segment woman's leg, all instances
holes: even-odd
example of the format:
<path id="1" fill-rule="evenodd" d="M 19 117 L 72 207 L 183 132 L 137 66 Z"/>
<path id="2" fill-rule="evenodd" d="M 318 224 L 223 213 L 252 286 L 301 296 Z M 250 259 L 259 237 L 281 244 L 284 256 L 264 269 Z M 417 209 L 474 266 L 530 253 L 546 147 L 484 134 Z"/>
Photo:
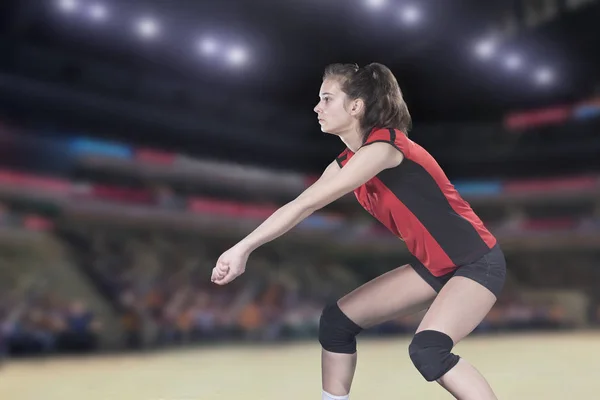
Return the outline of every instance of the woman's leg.
<path id="1" fill-rule="evenodd" d="M 496 301 L 495 295 L 479 283 L 462 276 L 455 276 L 444 286 L 424 317 L 409 348 L 409 352 L 415 366 L 428 381 L 436 381 L 459 400 L 493 400 L 497 399 L 490 386 L 482 375 L 471 365 L 465 360 L 451 353 L 451 348 L 475 329 L 488 313 Z"/>
<path id="2" fill-rule="evenodd" d="M 355 347 L 355 336 L 360 330 L 369 328 L 398 316 L 415 312 L 425 309 L 437 295 L 434 289 L 419 276 L 410 265 L 405 265 L 380 276 L 356 289 L 339 300 L 336 305 L 329 306 L 325 309 L 321 318 L 320 339 L 323 346 L 322 355 L 322 385 L 325 393 L 342 398 L 349 394 L 355 370 L 357 359 L 357 355 Z"/>

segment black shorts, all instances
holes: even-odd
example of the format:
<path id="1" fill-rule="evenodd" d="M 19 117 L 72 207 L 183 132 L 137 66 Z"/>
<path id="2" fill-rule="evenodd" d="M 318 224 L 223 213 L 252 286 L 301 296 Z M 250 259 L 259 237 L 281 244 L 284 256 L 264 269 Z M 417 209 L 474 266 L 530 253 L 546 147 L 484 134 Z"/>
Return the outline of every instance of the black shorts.
<path id="1" fill-rule="evenodd" d="M 492 292 L 497 299 L 503 288 L 506 278 L 506 263 L 504 255 L 497 243 L 491 250 L 479 259 L 471 263 L 460 266 L 455 270 L 439 277 L 434 276 L 422 263 L 415 259 L 411 264 L 414 270 L 438 293 L 446 283 L 454 276 L 463 276 L 478 282 Z"/>

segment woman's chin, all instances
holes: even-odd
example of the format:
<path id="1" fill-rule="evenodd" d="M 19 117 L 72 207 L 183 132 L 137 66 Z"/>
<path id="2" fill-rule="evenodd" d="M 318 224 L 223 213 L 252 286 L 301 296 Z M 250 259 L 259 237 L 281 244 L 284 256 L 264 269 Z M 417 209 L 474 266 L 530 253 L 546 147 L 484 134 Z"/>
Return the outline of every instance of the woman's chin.
<path id="1" fill-rule="evenodd" d="M 321 131 L 324 133 L 332 135 L 338 135 L 335 132 L 330 129 L 327 128 L 322 125 L 321 126 Z"/>

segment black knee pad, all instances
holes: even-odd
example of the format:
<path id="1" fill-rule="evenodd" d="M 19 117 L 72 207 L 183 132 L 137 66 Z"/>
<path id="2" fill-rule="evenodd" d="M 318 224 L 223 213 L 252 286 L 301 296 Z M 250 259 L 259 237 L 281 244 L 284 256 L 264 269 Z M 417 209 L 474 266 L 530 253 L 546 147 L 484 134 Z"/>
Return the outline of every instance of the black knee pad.
<path id="1" fill-rule="evenodd" d="M 451 338 L 447 335 L 441 332 L 432 330 L 424 330 L 415 335 L 409 347 L 409 354 L 412 361 L 416 368 L 427 381 L 431 382 L 440 378 L 456 365 L 459 361 L 459 357 L 451 353 L 454 344 Z"/>
<path id="2" fill-rule="evenodd" d="M 336 303 L 327 306 L 324 308 L 320 318 L 319 331 L 319 341 L 322 347 L 329 352 L 347 354 L 354 354 L 356 351 L 356 337 L 363 329 L 347 317 L 342 311 Z"/>

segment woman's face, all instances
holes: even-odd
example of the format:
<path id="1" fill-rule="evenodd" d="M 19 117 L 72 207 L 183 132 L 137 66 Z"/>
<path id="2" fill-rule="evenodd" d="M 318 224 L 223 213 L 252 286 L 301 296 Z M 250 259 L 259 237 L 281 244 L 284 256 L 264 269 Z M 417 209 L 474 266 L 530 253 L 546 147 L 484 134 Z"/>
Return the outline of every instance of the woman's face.
<path id="1" fill-rule="evenodd" d="M 314 109 L 318 116 L 319 123 L 323 132 L 337 135 L 348 130 L 352 129 L 357 120 L 355 116 L 347 110 L 349 106 L 347 96 L 341 89 L 340 85 L 337 80 L 331 79 L 325 79 L 321 86 L 319 96 L 320 100 Z"/>

